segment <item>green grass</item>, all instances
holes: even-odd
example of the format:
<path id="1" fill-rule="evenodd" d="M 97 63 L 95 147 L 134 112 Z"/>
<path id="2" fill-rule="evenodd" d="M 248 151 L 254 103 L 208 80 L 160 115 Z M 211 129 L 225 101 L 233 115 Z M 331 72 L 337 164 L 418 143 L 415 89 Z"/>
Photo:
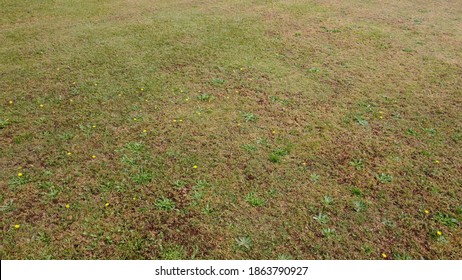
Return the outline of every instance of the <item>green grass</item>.
<path id="1" fill-rule="evenodd" d="M 215 0 L 206 2 L 167 0 L 148 1 L 94 0 L 23 1 L 3 0 L 0 4 L 0 258 L 5 259 L 382 259 L 382 253 L 393 259 L 462 259 L 461 206 L 462 164 L 462 63 L 460 19 L 462 7 L 458 1 L 392 1 L 384 7 L 379 1 L 341 0 L 322 1 L 306 0 L 269 1 Z"/>

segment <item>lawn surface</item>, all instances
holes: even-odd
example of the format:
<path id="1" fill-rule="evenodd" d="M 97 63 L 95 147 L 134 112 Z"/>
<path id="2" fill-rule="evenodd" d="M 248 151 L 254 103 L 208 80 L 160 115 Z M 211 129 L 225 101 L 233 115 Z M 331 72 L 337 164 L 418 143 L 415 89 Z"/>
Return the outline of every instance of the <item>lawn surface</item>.
<path id="1" fill-rule="evenodd" d="M 0 0 L 0 259 L 394 259 L 462 259 L 462 2 L 458 0 L 278 0 Z"/>

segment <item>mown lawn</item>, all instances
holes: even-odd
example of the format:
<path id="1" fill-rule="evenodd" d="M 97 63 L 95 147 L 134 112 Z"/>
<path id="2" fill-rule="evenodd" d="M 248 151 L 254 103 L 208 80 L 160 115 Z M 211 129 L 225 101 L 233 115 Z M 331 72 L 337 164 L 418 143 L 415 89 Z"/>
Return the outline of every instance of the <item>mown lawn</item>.
<path id="1" fill-rule="evenodd" d="M 393 0 L 385 1 L 333 0 L 0 0 L 0 259 L 408 259 L 462 259 L 462 2 L 457 0 Z"/>

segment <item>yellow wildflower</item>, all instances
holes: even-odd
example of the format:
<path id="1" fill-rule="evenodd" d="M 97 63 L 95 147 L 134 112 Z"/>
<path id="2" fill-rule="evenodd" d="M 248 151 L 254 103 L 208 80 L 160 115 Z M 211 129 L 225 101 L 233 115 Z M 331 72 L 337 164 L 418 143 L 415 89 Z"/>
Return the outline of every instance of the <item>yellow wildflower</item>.
<path id="1" fill-rule="evenodd" d="M 438 230 L 437 233 L 438 236 L 441 236 L 442 234 L 442 232 Z"/>
<path id="2" fill-rule="evenodd" d="M 21 225 L 18 224 L 14 225 L 15 230 L 16 229 L 19 229 L 21 227 L 19 226 Z"/>
<path id="3" fill-rule="evenodd" d="M 19 177 L 23 176 L 23 173 L 20 172 L 16 175 Z"/>
<path id="4" fill-rule="evenodd" d="M 196 169 L 199 167 L 196 165 L 194 165 L 193 168 Z"/>
<path id="5" fill-rule="evenodd" d="M 105 205 L 105 207 L 108 207 L 110 204 L 107 202 Z"/>
<path id="6" fill-rule="evenodd" d="M 428 215 L 429 214 L 429 210 L 425 209 L 424 212 L 424 213 Z"/>
<path id="7" fill-rule="evenodd" d="M 92 158 L 95 159 L 96 157 L 96 155 L 92 155 Z"/>
<path id="8" fill-rule="evenodd" d="M 71 205 L 67 204 L 64 206 L 68 209 L 71 207 L 69 206 Z"/>
<path id="9" fill-rule="evenodd" d="M 387 258 L 387 255 L 384 253 L 381 254 L 381 255 L 384 259 Z"/>

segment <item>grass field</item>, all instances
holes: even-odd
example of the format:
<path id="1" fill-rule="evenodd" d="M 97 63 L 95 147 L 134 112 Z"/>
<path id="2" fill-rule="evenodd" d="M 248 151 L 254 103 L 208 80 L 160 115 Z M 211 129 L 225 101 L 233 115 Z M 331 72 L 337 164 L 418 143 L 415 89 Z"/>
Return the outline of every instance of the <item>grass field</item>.
<path id="1" fill-rule="evenodd" d="M 0 259 L 462 259 L 462 2 L 458 0 L 272 0 L 0 0 Z"/>

